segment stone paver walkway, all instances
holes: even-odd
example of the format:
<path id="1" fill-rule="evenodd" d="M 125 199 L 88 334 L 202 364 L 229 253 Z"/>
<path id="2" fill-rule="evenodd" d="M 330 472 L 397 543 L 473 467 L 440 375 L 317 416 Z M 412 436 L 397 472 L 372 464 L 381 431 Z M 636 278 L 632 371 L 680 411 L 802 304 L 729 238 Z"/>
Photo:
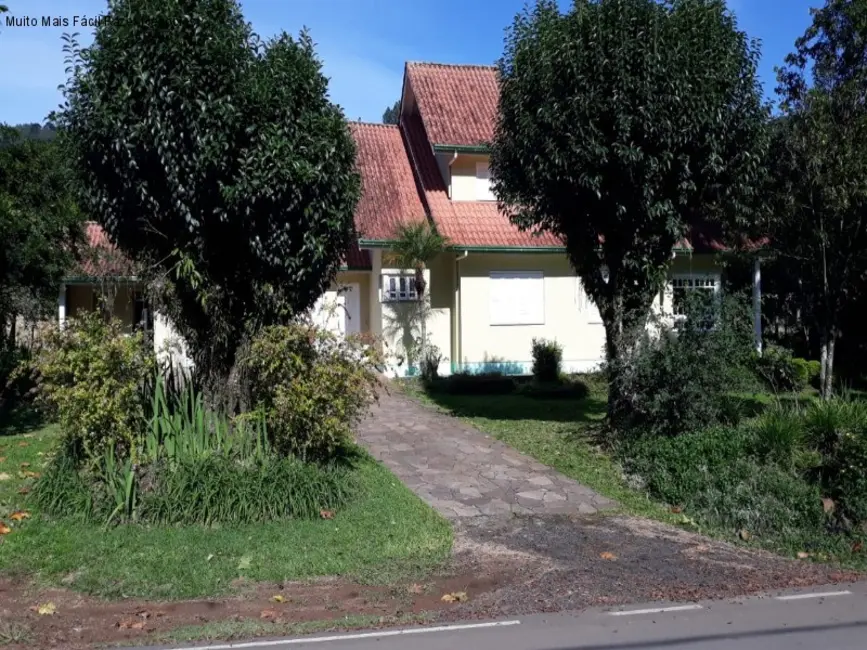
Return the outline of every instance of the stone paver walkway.
<path id="1" fill-rule="evenodd" d="M 590 514 L 617 504 L 575 481 L 471 427 L 457 419 L 420 405 L 391 386 L 357 429 L 358 440 L 378 459 L 382 461 L 413 491 L 442 514 L 450 519 L 487 515 L 514 514 Z"/>

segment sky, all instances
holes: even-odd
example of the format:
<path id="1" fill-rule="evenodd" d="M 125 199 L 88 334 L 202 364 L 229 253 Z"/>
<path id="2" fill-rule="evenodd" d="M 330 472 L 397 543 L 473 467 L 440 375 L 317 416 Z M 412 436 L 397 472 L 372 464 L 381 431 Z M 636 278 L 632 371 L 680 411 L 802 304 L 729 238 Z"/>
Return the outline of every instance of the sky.
<path id="1" fill-rule="evenodd" d="M 241 0 L 244 13 L 256 32 L 265 38 L 283 31 L 296 35 L 303 26 L 309 28 L 328 78 L 331 100 L 342 106 L 348 119 L 380 122 L 383 110 L 399 98 L 405 61 L 492 64 L 501 56 L 504 32 L 524 4 L 524 0 L 412 0 L 397 3 L 392 0 Z M 62 99 L 57 87 L 65 80 L 61 35 L 73 28 L 33 26 L 11 27 L 0 17 L 0 123 L 41 123 Z M 767 96 L 772 96 L 775 83 L 774 67 L 780 63 L 810 22 L 809 7 L 822 5 L 824 0 L 729 0 L 729 5 L 738 18 L 740 28 L 763 43 L 760 71 Z M 5 0 L 13 17 L 33 17 L 38 24 L 43 16 L 66 18 L 72 23 L 75 16 L 92 18 L 106 12 L 106 0 Z M 82 46 L 90 43 L 92 29 L 78 29 Z"/>

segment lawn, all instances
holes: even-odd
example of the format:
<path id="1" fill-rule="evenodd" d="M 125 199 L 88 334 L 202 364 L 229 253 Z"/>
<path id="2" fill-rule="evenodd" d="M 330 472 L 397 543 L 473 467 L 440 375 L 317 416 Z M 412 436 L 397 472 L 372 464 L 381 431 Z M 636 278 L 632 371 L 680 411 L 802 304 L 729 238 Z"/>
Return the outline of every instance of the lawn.
<path id="1" fill-rule="evenodd" d="M 29 509 L 27 496 L 19 493 L 34 481 L 23 473 L 40 471 L 58 434 L 55 427 L 49 426 L 24 434 L 0 436 L 0 519 L 13 530 L 0 538 L 0 573 L 34 579 L 43 584 L 57 584 L 105 598 L 131 597 L 157 599 L 177 599 L 209 597 L 233 592 L 239 583 L 283 581 L 334 575 L 351 576 L 363 581 L 384 582 L 432 570 L 448 557 L 453 537 L 449 524 L 401 484 L 385 467 L 367 456 L 357 467 L 363 488 L 357 500 L 330 519 L 259 524 L 236 527 L 148 527 L 129 525 L 110 528 L 70 521 L 46 521 L 36 512 L 21 522 L 9 521 L 11 512 Z"/>

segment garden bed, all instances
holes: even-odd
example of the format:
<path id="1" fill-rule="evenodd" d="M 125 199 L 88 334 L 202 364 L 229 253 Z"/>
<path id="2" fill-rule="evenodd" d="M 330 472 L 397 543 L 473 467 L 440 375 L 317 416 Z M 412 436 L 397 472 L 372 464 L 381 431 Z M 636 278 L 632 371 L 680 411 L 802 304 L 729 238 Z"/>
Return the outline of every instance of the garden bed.
<path id="1" fill-rule="evenodd" d="M 355 470 L 361 495 L 333 514 L 333 519 L 295 520 L 228 526 L 144 526 L 132 524 L 108 528 L 70 518 L 47 520 L 31 507 L 27 495 L 19 492 L 32 486 L 35 479 L 24 472 L 40 473 L 58 434 L 54 426 L 27 434 L 0 437 L 0 472 L 10 477 L 0 482 L 0 517 L 12 530 L 0 538 L 0 572 L 6 576 L 34 578 L 106 598 L 132 597 L 166 599 L 210 597 L 235 592 L 245 585 L 335 575 L 354 576 L 382 583 L 425 572 L 441 564 L 449 555 L 452 537 L 449 524 L 398 481 L 385 467 L 364 455 Z M 29 517 L 19 522 L 9 520 L 10 513 L 27 512 Z"/>

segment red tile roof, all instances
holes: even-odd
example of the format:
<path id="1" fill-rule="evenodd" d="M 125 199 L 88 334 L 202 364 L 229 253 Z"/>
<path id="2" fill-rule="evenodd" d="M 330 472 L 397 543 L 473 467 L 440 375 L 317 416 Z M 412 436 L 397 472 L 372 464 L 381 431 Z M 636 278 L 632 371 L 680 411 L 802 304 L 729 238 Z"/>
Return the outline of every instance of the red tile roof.
<path id="1" fill-rule="evenodd" d="M 431 144 L 474 146 L 487 144 L 491 141 L 497 113 L 499 95 L 498 72 L 494 66 L 464 65 L 453 65 L 409 62 L 406 66 L 406 78 L 416 99 L 425 129 Z"/>
<path id="2" fill-rule="evenodd" d="M 362 195 L 356 210 L 355 218 L 356 228 L 361 240 L 392 240 L 399 225 L 424 219 L 425 211 L 421 201 L 400 129 L 395 125 L 350 122 L 350 129 L 357 146 L 357 163 L 362 179 Z"/>
<path id="3" fill-rule="evenodd" d="M 412 161 L 416 170 L 428 211 L 441 234 L 448 238 L 454 247 L 522 247 L 529 248 L 563 246 L 554 236 L 548 233 L 535 234 L 531 232 L 523 232 L 513 225 L 505 214 L 499 211 L 495 202 L 485 201 L 453 201 L 449 199 L 447 188 L 432 151 L 421 120 L 417 115 L 404 116 L 403 126 Z"/>
<path id="4" fill-rule="evenodd" d="M 73 277 L 85 277 L 89 278 L 102 277 L 130 277 L 135 276 L 135 265 L 119 251 L 109 240 L 105 232 L 99 224 L 89 220 L 85 225 L 85 240 L 88 248 L 81 253 L 81 258 L 74 266 L 69 275 Z"/>

